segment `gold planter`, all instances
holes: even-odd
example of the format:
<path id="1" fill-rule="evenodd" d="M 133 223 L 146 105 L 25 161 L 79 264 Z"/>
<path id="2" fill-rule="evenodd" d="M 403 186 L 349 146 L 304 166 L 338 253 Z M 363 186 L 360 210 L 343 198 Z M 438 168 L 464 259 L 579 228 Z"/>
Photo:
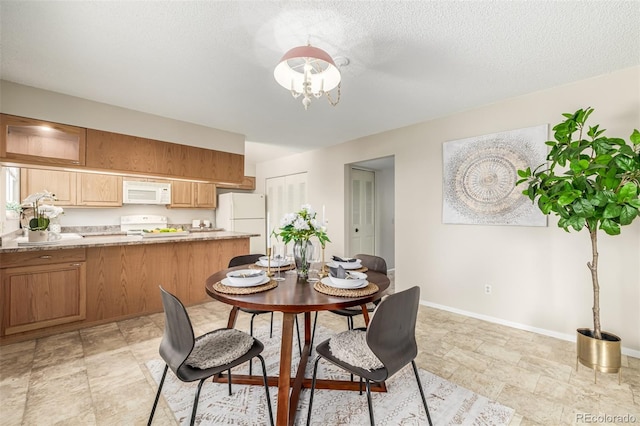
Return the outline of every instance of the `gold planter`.
<path id="1" fill-rule="evenodd" d="M 594 369 L 594 382 L 597 382 L 597 371 L 605 373 L 618 373 L 619 384 L 621 379 L 621 338 L 613 334 L 601 331 L 602 339 L 596 339 L 592 337 L 593 333 L 590 329 L 585 328 L 577 329 L 577 350 L 576 371 L 578 368 L 578 362 L 589 368 Z"/>

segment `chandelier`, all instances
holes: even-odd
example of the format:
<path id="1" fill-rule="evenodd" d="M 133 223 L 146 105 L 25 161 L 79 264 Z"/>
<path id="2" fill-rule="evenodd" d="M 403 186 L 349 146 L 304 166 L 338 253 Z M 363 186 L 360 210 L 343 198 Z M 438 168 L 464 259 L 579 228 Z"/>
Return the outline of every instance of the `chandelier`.
<path id="1" fill-rule="evenodd" d="M 319 98 L 325 95 L 333 107 L 338 104 L 340 97 L 340 90 L 341 74 L 334 61 L 328 53 L 321 49 L 309 45 L 292 48 L 284 55 L 274 70 L 274 76 L 277 82 L 291 93 L 294 98 L 303 95 L 302 102 L 306 111 L 311 103 L 312 97 Z M 338 95 L 335 103 L 329 92 L 338 87 Z"/>

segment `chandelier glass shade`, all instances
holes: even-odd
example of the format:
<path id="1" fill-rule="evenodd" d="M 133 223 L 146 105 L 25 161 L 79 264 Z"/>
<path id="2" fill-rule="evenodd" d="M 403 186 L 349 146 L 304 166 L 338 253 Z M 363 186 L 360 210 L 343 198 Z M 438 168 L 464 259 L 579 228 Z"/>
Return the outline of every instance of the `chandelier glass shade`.
<path id="1" fill-rule="evenodd" d="M 321 49 L 308 45 L 293 48 L 285 53 L 274 71 L 274 76 L 277 82 L 286 89 L 290 91 L 294 98 L 304 95 L 302 102 L 306 110 L 310 104 L 312 97 L 319 98 L 326 94 L 331 104 L 336 105 L 340 98 L 334 104 L 328 92 L 340 86 L 341 75 L 339 70 L 331 56 Z"/>

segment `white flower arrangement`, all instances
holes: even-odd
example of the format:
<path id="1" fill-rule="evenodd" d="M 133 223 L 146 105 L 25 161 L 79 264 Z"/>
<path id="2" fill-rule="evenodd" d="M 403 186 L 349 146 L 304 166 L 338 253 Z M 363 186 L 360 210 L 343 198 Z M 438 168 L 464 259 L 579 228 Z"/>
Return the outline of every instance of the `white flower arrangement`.
<path id="1" fill-rule="evenodd" d="M 319 240 L 323 248 L 326 242 L 330 242 L 326 232 L 326 228 L 316 219 L 316 213 L 309 204 L 301 205 L 301 211 L 286 214 L 281 221 L 279 234 L 274 231 L 274 235 L 282 237 L 285 244 L 291 241 L 308 241 L 311 237 L 316 236 Z"/>
<path id="2" fill-rule="evenodd" d="M 22 205 L 23 211 L 31 209 L 33 212 L 33 218 L 30 219 L 28 225 L 28 229 L 33 230 L 45 230 L 49 227 L 50 220 L 64 213 L 63 208 L 49 203 L 57 200 L 54 194 L 45 190 L 45 191 L 32 194 L 23 200 Z"/>

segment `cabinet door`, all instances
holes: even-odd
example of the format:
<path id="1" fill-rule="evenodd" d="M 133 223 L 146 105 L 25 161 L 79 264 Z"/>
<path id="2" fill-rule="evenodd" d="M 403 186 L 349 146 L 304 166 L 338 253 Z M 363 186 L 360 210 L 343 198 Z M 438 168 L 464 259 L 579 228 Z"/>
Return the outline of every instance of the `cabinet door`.
<path id="1" fill-rule="evenodd" d="M 9 268 L 3 270 L 4 311 L 3 334 L 6 335 L 43 328 L 66 323 L 84 320 L 86 316 L 86 262 L 81 262 L 71 263 Z"/>
<path id="2" fill-rule="evenodd" d="M 77 173 L 77 184 L 76 201 L 78 206 L 93 206 L 116 207 L 122 206 L 122 177 L 113 175 L 109 175 L 86 173 Z"/>
<path id="3" fill-rule="evenodd" d="M 192 182 L 176 181 L 171 181 L 171 195 L 172 201 L 170 207 L 179 208 L 191 208 L 194 206 L 195 198 L 193 183 Z"/>
<path id="4" fill-rule="evenodd" d="M 50 165 L 84 165 L 86 148 L 86 129 L 78 127 L 49 122 L 33 119 L 2 114 L 0 118 L 2 126 L 2 136 L 0 140 L 0 157 L 14 160 L 22 163 Z"/>
<path id="5" fill-rule="evenodd" d="M 195 206 L 201 208 L 216 208 L 216 186 L 211 183 L 194 183 L 195 189 L 196 199 Z"/>
<path id="6" fill-rule="evenodd" d="M 57 200 L 53 204 L 63 206 L 72 206 L 76 205 L 76 173 L 63 171 L 21 168 L 21 201 L 31 194 L 46 190 L 51 192 L 56 195 Z"/>

